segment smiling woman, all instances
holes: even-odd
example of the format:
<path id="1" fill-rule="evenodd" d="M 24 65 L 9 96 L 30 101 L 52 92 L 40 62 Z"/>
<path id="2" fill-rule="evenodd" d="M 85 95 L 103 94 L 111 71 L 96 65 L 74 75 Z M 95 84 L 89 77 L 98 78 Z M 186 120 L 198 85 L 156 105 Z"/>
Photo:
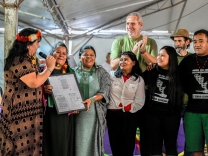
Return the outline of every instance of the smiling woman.
<path id="1" fill-rule="evenodd" d="M 86 49 L 82 55 L 81 53 L 81 58 L 80 59 L 83 65 L 84 69 L 90 70 L 93 66 L 95 63 L 96 54 L 94 53 L 93 49 Z"/>
<path id="2" fill-rule="evenodd" d="M 4 94 L 2 100 L 2 111 L 0 123 L 0 156 L 13 155 L 42 155 L 42 143 L 43 115 L 42 94 L 42 90 L 41 86 L 47 79 L 51 73 L 49 70 L 44 70 L 41 74 L 40 72 L 39 65 L 35 55 L 36 51 L 39 47 L 39 43 L 41 40 L 41 31 L 31 28 L 25 28 L 17 34 L 12 46 L 6 59 L 4 70 L 5 80 L 6 84 L 5 85 Z M 52 70 L 54 69 L 55 65 L 55 58 L 51 56 L 46 58 L 46 66 Z"/>
<path id="3" fill-rule="evenodd" d="M 111 82 L 110 93 L 110 99 L 108 107 L 107 116 L 107 121 L 109 138 L 113 156 L 129 156 L 133 155 L 135 144 L 135 140 L 138 118 L 139 110 L 143 107 L 145 100 L 145 87 L 143 78 L 141 76 L 142 72 L 138 62 L 135 54 L 132 51 L 122 52 L 119 64 L 119 66 L 116 71 L 110 71 L 110 78 Z"/>
<path id="4" fill-rule="evenodd" d="M 56 108 L 53 101 L 52 94 L 52 88 L 54 87 L 46 82 L 44 86 L 44 94 L 46 99 L 47 97 L 47 102 L 46 111 L 44 117 L 43 128 L 44 126 L 43 133 L 43 152 L 44 156 L 55 156 L 59 155 L 64 156 L 74 155 L 73 153 L 74 145 L 73 141 L 74 137 L 74 119 L 73 115 L 68 116 L 67 114 L 57 114 Z M 50 55 L 52 55 L 56 60 L 56 65 L 54 69 L 51 74 L 52 75 L 56 74 L 60 75 L 72 72 L 74 71 L 69 67 L 67 60 L 68 50 L 66 46 L 63 42 L 59 42 L 55 44 L 54 44 L 51 50 L 50 51 Z"/>
<path id="5" fill-rule="evenodd" d="M 149 71 L 147 69 L 143 74 L 147 90 L 146 93 L 145 108 L 145 112 L 143 117 L 145 118 L 146 135 L 146 139 L 148 139 L 151 146 L 150 153 L 152 155 L 161 155 L 162 153 L 163 141 L 165 147 L 166 155 L 178 156 L 176 145 L 181 116 L 181 112 L 182 100 L 183 95 L 179 79 L 179 73 L 176 50 L 170 46 L 165 46 L 161 48 L 157 58 L 157 62 L 156 67 Z"/>
<path id="6" fill-rule="evenodd" d="M 162 50 L 158 53 L 157 60 L 158 66 L 159 66 L 163 69 L 168 70 L 169 68 L 169 56 L 166 51 L 165 49 L 160 49 Z"/>
<path id="7" fill-rule="evenodd" d="M 86 104 L 87 112 L 83 111 L 76 115 L 75 116 L 75 156 L 104 156 L 104 135 L 106 123 L 105 119 L 106 111 L 106 106 L 108 102 L 109 96 L 108 98 L 110 82 L 109 75 L 106 71 L 102 66 L 97 66 L 95 62 L 96 57 L 96 53 L 94 48 L 90 45 L 86 45 L 80 49 L 79 55 L 80 63 L 74 70 L 77 78 L 80 89 L 84 99 L 83 103 Z"/>

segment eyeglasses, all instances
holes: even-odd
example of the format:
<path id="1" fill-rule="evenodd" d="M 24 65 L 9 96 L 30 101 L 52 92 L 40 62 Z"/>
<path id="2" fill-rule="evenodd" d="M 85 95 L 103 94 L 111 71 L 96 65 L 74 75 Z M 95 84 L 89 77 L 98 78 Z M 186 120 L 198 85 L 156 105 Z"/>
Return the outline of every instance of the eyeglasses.
<path id="1" fill-rule="evenodd" d="M 90 55 L 84 54 L 81 56 L 86 57 L 95 57 L 95 55 L 91 54 Z"/>

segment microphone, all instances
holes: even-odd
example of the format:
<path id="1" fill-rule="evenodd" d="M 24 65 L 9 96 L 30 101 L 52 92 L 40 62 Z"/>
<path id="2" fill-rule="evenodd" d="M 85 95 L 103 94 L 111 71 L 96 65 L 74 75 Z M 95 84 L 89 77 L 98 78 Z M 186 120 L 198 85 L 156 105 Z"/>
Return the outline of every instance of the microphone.
<path id="1" fill-rule="evenodd" d="M 42 52 L 39 52 L 38 54 L 45 59 L 47 58 L 47 55 Z"/>

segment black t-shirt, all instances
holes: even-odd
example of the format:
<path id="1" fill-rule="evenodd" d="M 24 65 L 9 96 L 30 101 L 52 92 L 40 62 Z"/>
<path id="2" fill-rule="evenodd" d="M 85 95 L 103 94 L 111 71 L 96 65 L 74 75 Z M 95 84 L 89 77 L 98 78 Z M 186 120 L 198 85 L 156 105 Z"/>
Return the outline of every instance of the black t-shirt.
<path id="1" fill-rule="evenodd" d="M 208 55 L 204 56 L 196 56 L 196 54 L 192 54 L 183 59 L 179 66 L 181 79 L 184 91 L 188 96 L 189 99 L 186 111 L 190 112 L 199 113 L 208 113 Z"/>
<path id="2" fill-rule="evenodd" d="M 147 71 L 147 70 L 143 73 L 143 77 L 145 82 L 145 86 L 147 87 L 146 96 L 146 104 L 147 109 L 153 113 L 170 113 L 171 111 L 170 101 L 168 92 L 169 86 L 169 76 L 167 75 L 168 71 L 160 68 L 159 70 L 155 68 L 150 71 Z M 154 90 L 151 98 L 150 96 L 150 88 Z"/>

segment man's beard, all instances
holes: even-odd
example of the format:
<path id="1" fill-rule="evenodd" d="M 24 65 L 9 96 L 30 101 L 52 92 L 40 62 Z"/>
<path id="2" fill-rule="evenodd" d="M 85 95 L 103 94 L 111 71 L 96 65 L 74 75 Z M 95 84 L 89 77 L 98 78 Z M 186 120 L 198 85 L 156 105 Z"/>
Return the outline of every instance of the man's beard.
<path id="1" fill-rule="evenodd" d="M 135 31 L 131 33 L 132 32 L 127 31 L 128 35 L 132 37 L 138 36 L 136 35 L 139 34 Z"/>
<path id="2" fill-rule="evenodd" d="M 184 44 L 182 47 L 176 46 L 175 47 L 176 52 L 180 54 L 181 53 L 186 49 L 186 46 Z"/>

